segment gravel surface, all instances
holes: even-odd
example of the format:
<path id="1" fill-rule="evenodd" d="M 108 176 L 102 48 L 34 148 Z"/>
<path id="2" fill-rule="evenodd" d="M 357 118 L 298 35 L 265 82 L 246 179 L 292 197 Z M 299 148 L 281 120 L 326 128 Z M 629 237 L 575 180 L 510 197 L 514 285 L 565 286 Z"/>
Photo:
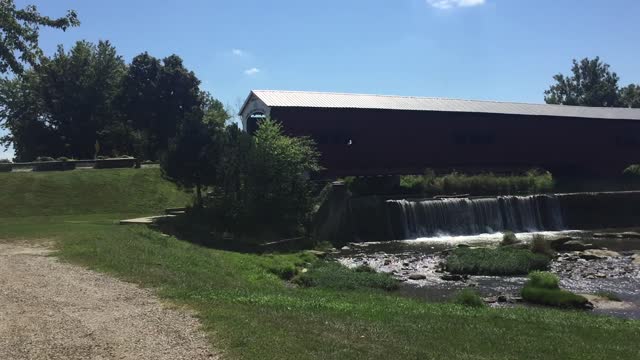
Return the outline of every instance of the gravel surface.
<path id="1" fill-rule="evenodd" d="M 0 359 L 201 359 L 215 359 L 219 356 L 211 351 L 205 334 L 199 330 L 200 325 L 196 318 L 188 312 L 170 309 L 158 300 L 150 291 L 128 283 L 72 265 L 62 263 L 47 255 L 51 252 L 46 248 L 33 245 L 0 243 Z"/>

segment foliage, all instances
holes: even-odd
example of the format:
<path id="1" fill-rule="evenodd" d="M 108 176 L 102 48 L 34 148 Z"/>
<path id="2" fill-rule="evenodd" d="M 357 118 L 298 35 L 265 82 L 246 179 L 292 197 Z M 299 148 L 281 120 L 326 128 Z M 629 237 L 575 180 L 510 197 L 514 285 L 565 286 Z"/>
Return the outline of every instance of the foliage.
<path id="1" fill-rule="evenodd" d="M 543 270 L 548 268 L 551 259 L 546 256 L 535 254 L 528 250 L 517 249 L 506 247 L 500 247 L 496 249 L 488 248 L 460 248 L 453 250 L 451 254 L 446 258 L 446 270 L 455 274 L 484 275 L 490 275 L 494 276 L 503 275 L 523 275 L 535 270 Z"/>
<path id="2" fill-rule="evenodd" d="M 194 121 L 223 123 L 228 117 L 222 105 L 209 94 L 198 89 L 200 82 L 192 71 L 187 70 L 178 56 L 172 55 L 161 61 L 145 53 L 135 57 L 130 65 L 125 64 L 123 59 L 108 41 L 100 41 L 97 45 L 84 41 L 78 41 L 67 53 L 61 45 L 52 57 L 43 59 L 40 66 L 25 72 L 23 76 L 0 80 L 0 125 L 8 131 L 8 135 L 0 138 L 0 144 L 14 147 L 17 160 L 30 161 L 40 154 L 71 157 L 85 159 L 103 155 L 114 156 L 125 154 L 133 154 L 142 159 L 158 159 L 160 154 L 167 150 L 170 139 L 174 138 L 183 122 L 197 117 Z"/>
<path id="3" fill-rule="evenodd" d="M 528 193 L 543 193 L 552 191 L 554 186 L 554 179 L 549 172 L 532 169 L 523 174 L 499 175 L 488 173 L 471 175 L 455 172 L 444 175 L 438 175 L 432 170 L 428 169 L 423 176 L 401 176 L 401 187 L 404 192 L 414 193 L 429 196 L 449 194 L 492 195 L 506 195 Z"/>
<path id="4" fill-rule="evenodd" d="M 466 306 L 477 308 L 486 307 L 486 305 L 484 301 L 477 292 L 471 289 L 467 288 L 462 290 L 456 294 L 453 300 L 454 303 Z"/>
<path id="5" fill-rule="evenodd" d="M 572 76 L 558 74 L 554 76 L 555 83 L 545 93 L 545 101 L 550 104 L 602 107 L 640 107 L 640 91 L 638 86 L 633 84 L 619 90 L 619 78 L 616 73 L 610 71 L 610 66 L 597 57 L 593 59 L 585 58 L 579 61 L 573 59 Z"/>
<path id="6" fill-rule="evenodd" d="M 41 27 L 47 27 L 64 30 L 80 24 L 75 11 L 69 10 L 66 16 L 59 18 L 52 18 L 40 14 L 35 5 L 29 5 L 22 9 L 17 9 L 13 0 L 2 0 L 0 3 L 0 43 L 0 73 L 6 73 L 10 71 L 16 74 L 21 74 L 24 70 L 23 62 L 36 67 L 43 52 L 39 47 L 39 31 Z"/>
<path id="7" fill-rule="evenodd" d="M 622 105 L 626 107 L 633 108 L 640 108 L 640 85 L 635 84 L 631 84 L 626 87 L 621 88 L 619 94 Z"/>
<path id="8" fill-rule="evenodd" d="M 623 173 L 623 176 L 630 179 L 635 179 L 640 178 L 640 165 L 636 164 L 637 165 L 632 165 L 625 169 Z"/>
<path id="9" fill-rule="evenodd" d="M 514 245 L 520 242 L 514 233 L 510 231 L 505 231 L 501 242 L 500 245 L 503 246 L 507 246 Z"/>
<path id="10" fill-rule="evenodd" d="M 558 276 L 554 274 L 549 272 L 539 271 L 534 271 L 529 274 L 529 285 L 534 287 L 548 289 L 559 289 L 559 280 Z"/>
<path id="11" fill-rule="evenodd" d="M 141 215 L 184 204 L 188 198 L 172 184 L 162 180 L 157 169 L 135 170 L 113 170 L 42 174 L 22 173 L 0 175 L 0 202 L 5 208 L 0 214 L 0 241 L 32 243 L 33 239 L 45 239 L 54 245 L 63 260 L 105 273 L 154 291 L 167 304 L 191 310 L 197 315 L 214 348 L 231 358 L 254 359 L 352 359 L 375 358 L 437 359 L 480 358 L 487 359 L 528 358 L 546 359 L 629 359 L 637 357 L 640 328 L 640 322 L 541 308 L 474 309 L 447 303 L 430 302 L 402 297 L 402 293 L 364 290 L 337 290 L 321 287 L 293 287 L 267 269 L 291 264 L 310 262 L 299 253 L 269 256 L 208 249 L 157 232 L 143 226 L 121 226 L 116 223 L 126 213 Z"/>
<path id="12" fill-rule="evenodd" d="M 280 123 L 267 119 L 260 122 L 253 137 L 241 132 L 234 124 L 225 130 L 222 148 L 218 183 L 220 192 L 212 201 L 210 208 L 216 213 L 214 217 L 222 219 L 224 227 L 236 233 L 255 234 L 262 234 L 266 231 L 278 234 L 295 234 L 299 228 L 308 222 L 308 217 L 313 207 L 312 187 L 309 178 L 310 174 L 320 169 L 318 163 L 319 155 L 312 140 L 304 137 L 291 137 L 284 135 Z M 224 211 L 225 215 L 218 212 Z"/>
<path id="13" fill-rule="evenodd" d="M 534 272 L 529 275 L 529 280 L 525 285 L 522 291 L 522 295 L 525 300 L 532 303 L 563 308 L 585 308 L 588 302 L 586 298 L 561 289 L 559 287 L 559 278 L 550 272 Z"/>
<path id="14" fill-rule="evenodd" d="M 531 248 L 530 248 L 533 253 L 544 255 L 552 258 L 555 254 L 554 250 L 551 247 L 550 243 L 544 236 L 536 233 L 533 237 L 531 244 Z"/>
<path id="15" fill-rule="evenodd" d="M 306 273 L 301 273 L 292 280 L 297 284 L 303 287 L 321 287 L 340 290 L 371 289 L 380 289 L 388 291 L 394 290 L 398 288 L 398 281 L 388 274 L 377 273 L 374 271 L 365 271 L 347 268 L 338 263 L 332 262 L 319 261 L 313 264 Z"/>

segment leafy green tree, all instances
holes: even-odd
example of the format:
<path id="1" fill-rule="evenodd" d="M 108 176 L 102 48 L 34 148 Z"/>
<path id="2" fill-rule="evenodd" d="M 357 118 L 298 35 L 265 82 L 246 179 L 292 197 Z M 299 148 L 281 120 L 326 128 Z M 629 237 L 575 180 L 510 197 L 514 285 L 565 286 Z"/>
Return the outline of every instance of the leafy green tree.
<path id="1" fill-rule="evenodd" d="M 24 63 L 34 66 L 38 65 L 42 52 L 38 44 L 39 36 L 39 29 L 42 27 L 49 27 L 63 30 L 80 24 L 75 11 L 69 10 L 66 16 L 59 18 L 52 18 L 40 14 L 34 5 L 27 6 L 23 9 L 17 9 L 13 0 L 0 0 L 0 73 L 6 73 L 10 71 L 17 74 L 22 74 L 24 70 Z"/>
<path id="2" fill-rule="evenodd" d="M 140 133 L 144 143 L 142 157 L 149 159 L 156 159 L 163 152 L 167 150 L 169 141 L 175 136 L 180 125 L 185 119 L 202 110 L 203 97 L 199 88 L 200 82 L 194 73 L 185 68 L 181 58 L 176 55 L 172 55 L 160 61 L 146 53 L 135 57 L 130 65 L 124 80 L 120 101 L 123 107 L 122 111 L 133 128 Z"/>
<path id="3" fill-rule="evenodd" d="M 620 106 L 618 86 L 619 78 L 615 72 L 611 72 L 608 64 L 602 62 L 598 56 L 594 59 L 590 59 L 586 58 L 580 61 L 573 60 L 572 76 L 566 76 L 562 74 L 558 74 L 554 76 L 555 84 L 545 91 L 545 101 L 549 104 L 556 104 L 601 107 L 611 107 Z"/>
<path id="4" fill-rule="evenodd" d="M 42 61 L 42 65 L 36 70 L 39 77 L 39 95 L 45 106 L 49 117 L 48 121 L 64 138 L 66 148 L 64 154 L 54 154 L 82 158 L 91 158 L 95 154 L 95 141 L 108 143 L 109 134 L 103 131 L 120 118 L 113 101 L 119 93 L 122 80 L 127 67 L 121 56 L 117 55 L 116 49 L 107 41 L 101 41 L 96 45 L 81 40 L 67 53 L 61 45 L 53 57 Z M 103 152 L 108 153 L 118 150 L 102 146 Z"/>
<path id="5" fill-rule="evenodd" d="M 245 133 L 239 133 L 237 127 L 231 126 L 227 127 L 225 144 L 221 159 L 221 177 L 218 184 L 223 192 L 221 203 L 227 206 L 217 209 L 226 213 L 221 215 L 226 218 L 226 226 L 233 231 L 253 235 L 289 235 L 298 232 L 307 222 L 313 203 L 310 175 L 319 170 L 319 154 L 312 139 L 304 137 L 290 137 L 285 135 L 280 124 L 275 121 L 268 119 L 260 122 L 257 130 L 252 137 Z"/>
<path id="6" fill-rule="evenodd" d="M 33 71 L 26 71 L 23 76 L 10 79 L 0 79 L 0 126 L 9 132 L 0 139 L 0 145 L 7 147 L 13 144 L 16 161 L 30 161 L 43 154 L 63 153 L 63 142 L 59 134 L 50 122 L 43 103 L 38 95 L 37 78 Z"/>
<path id="7" fill-rule="evenodd" d="M 623 105 L 623 106 L 631 108 L 640 108 L 640 85 L 631 84 L 626 87 L 620 89 L 620 99 Z"/>

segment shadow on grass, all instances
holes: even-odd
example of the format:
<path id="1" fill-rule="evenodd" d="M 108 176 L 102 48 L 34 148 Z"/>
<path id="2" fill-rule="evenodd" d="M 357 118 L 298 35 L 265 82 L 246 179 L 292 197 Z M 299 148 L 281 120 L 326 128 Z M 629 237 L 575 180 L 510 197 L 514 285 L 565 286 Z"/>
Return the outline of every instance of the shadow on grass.
<path id="1" fill-rule="evenodd" d="M 217 231 L 211 220 L 205 216 L 192 212 L 187 213 L 171 218 L 165 219 L 151 226 L 153 229 L 185 241 L 209 248 L 244 253 L 256 254 L 277 252 L 280 253 L 289 253 L 312 249 L 314 247 L 314 243 L 309 237 L 303 236 L 288 238 L 282 238 L 270 233 L 265 232 L 255 235 L 239 235 L 226 232 Z"/>

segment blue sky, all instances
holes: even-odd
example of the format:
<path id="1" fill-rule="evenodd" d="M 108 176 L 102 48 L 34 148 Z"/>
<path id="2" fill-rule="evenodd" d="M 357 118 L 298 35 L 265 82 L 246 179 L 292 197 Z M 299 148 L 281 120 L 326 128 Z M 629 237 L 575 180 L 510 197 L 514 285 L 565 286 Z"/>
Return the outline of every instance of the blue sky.
<path id="1" fill-rule="evenodd" d="M 145 50 L 158 58 L 177 53 L 203 82 L 202 87 L 233 108 L 245 98 L 251 89 L 282 89 L 391 94 L 530 102 L 541 102 L 554 74 L 569 71 L 571 59 L 599 56 L 620 75 L 622 84 L 640 83 L 640 53 L 639 38 L 640 0 L 331 0 L 315 1 L 293 0 L 115 0 L 103 1 L 69 0 L 41 1 L 15 0 L 19 6 L 34 3 L 47 15 L 60 16 L 69 8 L 76 9 L 83 25 L 65 32 L 43 30 L 40 46 L 50 55 L 59 43 L 68 47 L 78 40 L 110 40 L 127 61 Z"/>

